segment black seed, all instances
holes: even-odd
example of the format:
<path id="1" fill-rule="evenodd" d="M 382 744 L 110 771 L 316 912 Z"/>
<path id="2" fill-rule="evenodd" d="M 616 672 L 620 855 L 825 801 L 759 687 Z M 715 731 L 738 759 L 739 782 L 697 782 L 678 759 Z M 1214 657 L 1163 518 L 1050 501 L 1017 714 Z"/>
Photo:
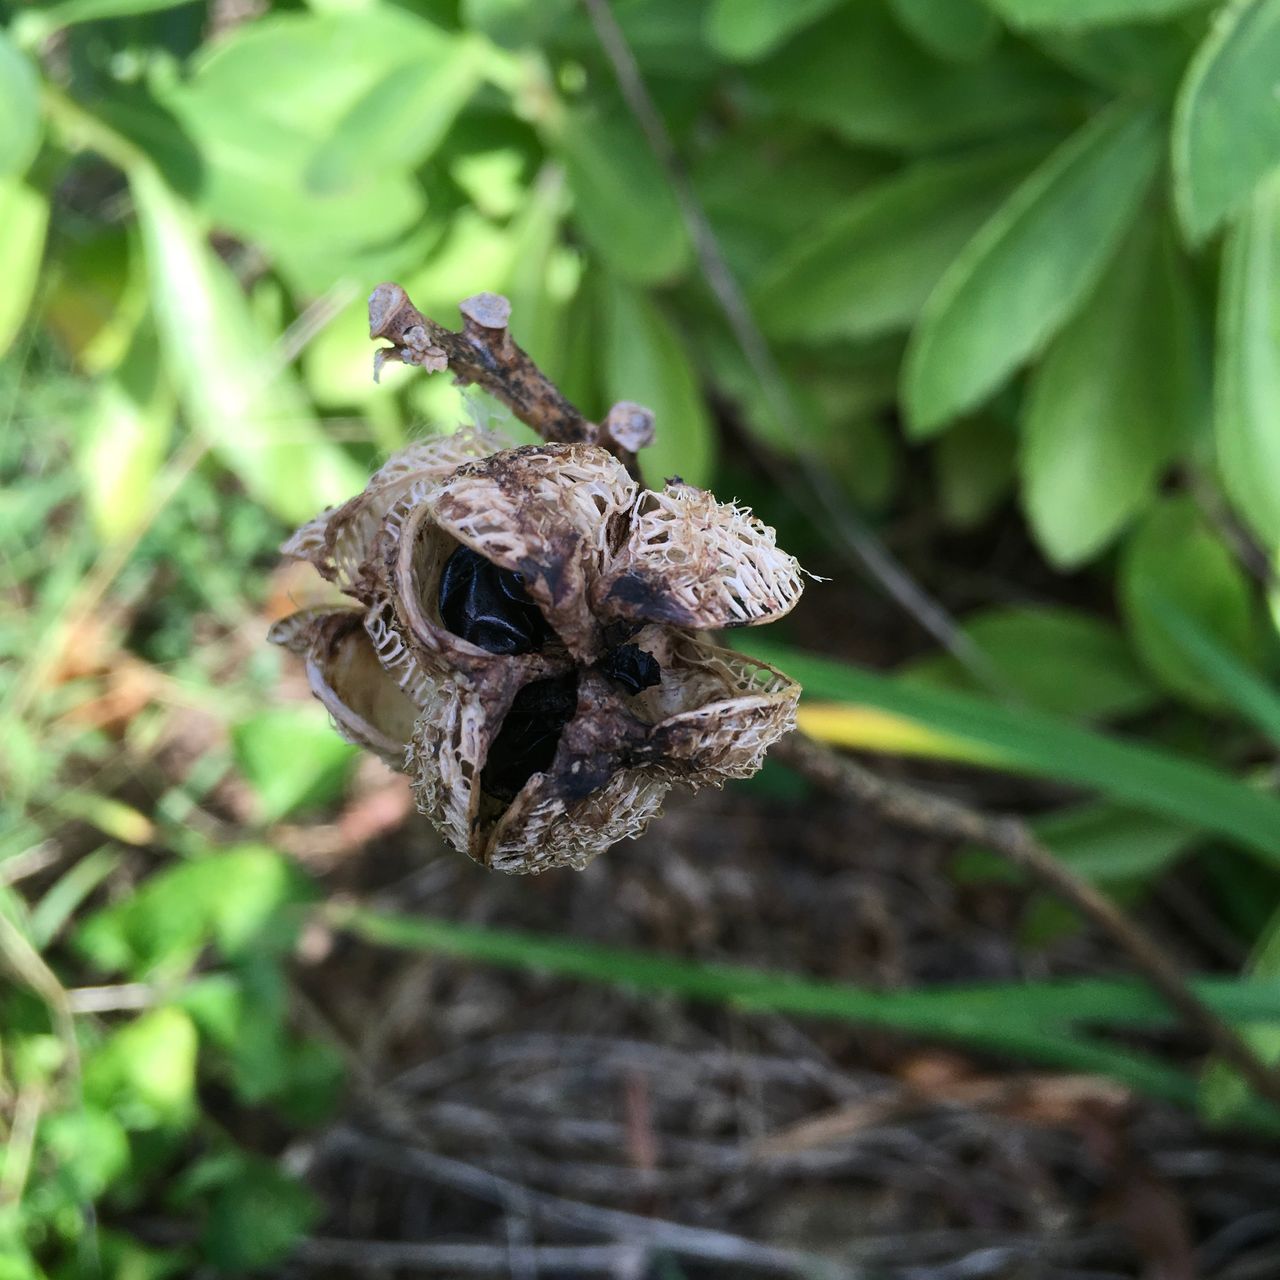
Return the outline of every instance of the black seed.
<path id="1" fill-rule="evenodd" d="M 460 546 L 450 556 L 443 569 L 439 591 L 439 612 L 444 625 L 453 633 L 488 652 L 505 655 L 518 654 L 541 648 L 554 634 L 543 615 L 524 590 L 522 578 L 515 572 L 498 567 L 468 547 Z"/>
<path id="2" fill-rule="evenodd" d="M 574 715 L 577 705 L 578 673 L 571 673 L 532 682 L 518 692 L 489 751 L 481 776 L 481 790 L 500 800 L 511 801 L 534 773 L 546 771 L 552 763 L 564 727 Z"/>
<path id="3" fill-rule="evenodd" d="M 633 644 L 622 644 L 609 652 L 598 662 L 598 668 L 602 675 L 624 686 L 629 694 L 636 694 L 661 682 L 661 667 L 652 655 Z"/>

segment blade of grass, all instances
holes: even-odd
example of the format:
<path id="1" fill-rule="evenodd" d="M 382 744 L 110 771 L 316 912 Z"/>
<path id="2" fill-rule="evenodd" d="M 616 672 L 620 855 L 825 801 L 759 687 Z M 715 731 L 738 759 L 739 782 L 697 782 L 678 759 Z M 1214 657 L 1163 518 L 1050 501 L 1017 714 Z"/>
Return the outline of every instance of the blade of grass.
<path id="1" fill-rule="evenodd" d="M 844 984 L 721 964 L 709 964 L 560 938 L 551 938 L 443 920 L 404 916 L 367 908 L 331 904 L 322 910 L 327 923 L 375 944 L 441 954 L 482 963 L 734 1006 L 744 1010 L 826 1018 L 922 1035 L 1070 1069 L 1105 1073 L 1146 1094 L 1192 1105 L 1198 1088 L 1191 1076 L 1146 1054 L 1109 1045 L 1069 1029 L 1072 1021 L 1123 1022 L 1147 1026 L 1167 1024 L 1172 1018 L 1160 999 L 1135 983 L 1095 981 L 880 993 Z M 1218 981 L 1199 984 L 1198 993 L 1226 1015 L 1254 1020 L 1273 1016 L 1280 1003 L 1280 981 L 1249 983 Z M 1280 1130 L 1280 1110 L 1258 1102 L 1250 1110 L 1251 1120 Z"/>
<path id="2" fill-rule="evenodd" d="M 1147 609 L 1161 621 L 1170 638 L 1197 667 L 1222 698 L 1245 719 L 1251 722 L 1276 746 L 1280 746 L 1280 694 L 1245 665 L 1195 620 L 1168 598 L 1155 592 L 1144 592 Z"/>
<path id="3" fill-rule="evenodd" d="M 1280 799 L 1207 766 L 1131 742 L 1092 731 L 1028 708 L 1010 709 L 965 693 L 906 684 L 893 678 L 773 644 L 737 638 L 743 651 L 779 666 L 802 683 L 810 696 L 874 708 L 915 722 L 929 730 L 967 740 L 990 766 L 1076 784 L 1148 811 L 1163 814 L 1234 839 L 1274 864 L 1280 864 Z"/>

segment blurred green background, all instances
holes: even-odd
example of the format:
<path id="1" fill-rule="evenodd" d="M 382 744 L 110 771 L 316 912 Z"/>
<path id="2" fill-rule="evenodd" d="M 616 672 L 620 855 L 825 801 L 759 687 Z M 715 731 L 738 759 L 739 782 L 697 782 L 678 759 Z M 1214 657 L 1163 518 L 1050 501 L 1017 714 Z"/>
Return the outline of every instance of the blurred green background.
<path id="1" fill-rule="evenodd" d="M 276 549 L 292 525 L 351 495 L 389 450 L 474 415 L 510 426 L 494 403 L 394 366 L 374 385 L 364 299 L 378 281 L 399 280 L 422 311 L 454 327 L 458 299 L 489 288 L 512 298 L 514 335 L 590 416 L 625 398 L 653 408 L 659 433 L 645 466 L 750 501 L 833 588 L 753 647 L 807 682 L 806 727 L 836 744 L 1051 784 L 1053 794 L 1020 793 L 1054 851 L 1138 910 L 1172 870 L 1193 865 L 1201 907 L 1234 950 L 1211 993 L 1266 1057 L 1280 1057 L 1280 691 L 1280 101 L 1280 0 L 614 0 L 612 8 L 768 351 L 744 349 L 710 288 L 670 178 L 624 101 L 587 11 L 571 0 L 0 1 L 0 790 L 0 948 L 11 980 L 0 996 L 0 1277 L 241 1274 L 281 1258 L 322 1212 L 311 1191 L 223 1128 L 206 1086 L 303 1129 L 333 1114 L 344 1079 L 339 1054 L 290 1015 L 290 960 L 330 886 L 293 855 L 361 790 L 354 760 L 262 634 L 315 584 L 278 567 Z M 1114 1022 L 1159 1017 L 1136 987 L 1110 985 L 1069 1007 L 1015 984 L 986 993 L 999 1015 L 974 1020 L 942 990 L 830 995 L 824 1012 L 1116 1077 L 1224 1124 L 1277 1125 L 1232 1075 L 1171 1045 L 1115 1048 L 1081 1026 L 1110 998 Z M 736 989 L 701 986 L 696 955 L 646 979 L 642 956 L 602 952 L 587 963 L 540 940 L 424 927 L 392 935 L 399 944 L 724 1000 Z M 908 617 L 888 626 L 841 588 L 887 545 L 896 557 L 874 588 L 916 583 L 956 622 L 947 653 Z M 190 1240 L 146 1243 L 117 1223 L 154 1205 L 193 1224 Z M 1015 943 L 1031 948 L 1074 928 L 1059 908 L 1037 899 Z M 795 984 L 764 985 L 756 1005 L 803 1012 Z M 954 872 L 984 883 L 1001 869 L 970 849 Z M 768 771 L 753 794 L 785 800 L 799 783 Z"/>

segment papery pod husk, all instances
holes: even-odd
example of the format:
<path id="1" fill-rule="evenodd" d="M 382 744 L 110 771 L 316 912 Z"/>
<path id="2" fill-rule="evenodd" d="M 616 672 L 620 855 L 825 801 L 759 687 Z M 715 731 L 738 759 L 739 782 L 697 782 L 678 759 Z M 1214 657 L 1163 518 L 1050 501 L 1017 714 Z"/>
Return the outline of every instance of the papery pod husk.
<path id="1" fill-rule="evenodd" d="M 750 513 L 693 486 L 675 482 L 660 491 L 640 490 L 629 514 L 626 540 L 608 560 L 603 573 L 593 584 L 593 603 L 597 613 L 702 630 L 757 625 L 778 619 L 796 606 L 804 587 L 799 562 L 776 546 L 776 532 Z"/>
<path id="2" fill-rule="evenodd" d="M 422 709 L 422 685 L 403 685 L 384 668 L 366 630 L 363 611 L 354 608 L 304 610 L 272 626 L 268 639 L 303 655 L 310 689 L 328 712 L 337 732 L 347 741 L 371 751 L 398 770 L 404 768 L 406 746 L 412 737 L 414 724 Z"/>
<path id="3" fill-rule="evenodd" d="M 553 762 L 545 772 L 534 773 L 506 809 L 480 792 L 480 778 L 489 750 L 522 680 L 499 691 L 478 689 L 462 678 L 442 682 L 416 725 L 409 768 L 418 804 L 456 848 L 490 868 L 526 874 L 564 865 L 580 869 L 615 842 L 637 836 L 660 810 L 663 799 L 675 781 L 696 788 L 754 774 L 770 744 L 793 726 L 799 687 L 773 668 L 694 638 L 653 627 L 638 633 L 636 643 L 664 659 L 661 685 L 627 698 L 590 670 L 581 675 L 576 713 L 564 728 Z"/>
<path id="4" fill-rule="evenodd" d="M 411 508 L 421 502 L 427 491 L 464 464 L 508 447 L 510 442 L 498 434 L 473 428 L 461 428 L 455 433 L 417 442 L 398 452 L 374 475 L 361 493 L 339 507 L 329 509 L 300 528 L 282 547 L 283 555 L 312 562 L 323 576 L 357 599 L 370 600 L 374 587 L 366 572 L 374 556 L 376 541 L 389 512 L 398 504 Z"/>
<path id="5" fill-rule="evenodd" d="M 580 444 L 550 444 L 512 449 L 462 467 L 428 495 L 427 502 L 436 523 L 456 539 L 498 566 L 522 574 L 525 589 L 572 654 L 582 662 L 593 661 L 602 650 L 601 627 L 591 610 L 589 588 L 624 533 L 626 514 L 634 505 L 636 486 L 622 465 L 602 448 Z"/>

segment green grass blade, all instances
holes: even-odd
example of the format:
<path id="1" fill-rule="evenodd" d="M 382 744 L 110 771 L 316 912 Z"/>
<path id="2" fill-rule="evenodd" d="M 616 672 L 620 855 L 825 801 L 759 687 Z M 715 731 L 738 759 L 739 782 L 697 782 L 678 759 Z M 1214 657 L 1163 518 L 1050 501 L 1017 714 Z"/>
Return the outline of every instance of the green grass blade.
<path id="1" fill-rule="evenodd" d="M 1149 592 L 1146 601 L 1147 609 L 1162 623 L 1172 641 L 1200 671 L 1221 697 L 1245 719 L 1253 723 L 1274 744 L 1280 747 L 1280 694 L 1263 680 L 1194 619 L 1166 597 Z"/>
<path id="2" fill-rule="evenodd" d="M 777 665 L 803 684 L 808 695 L 874 707 L 972 743 L 982 750 L 983 763 L 1011 771 L 1072 783 L 1150 812 L 1162 814 L 1231 838 L 1275 864 L 1280 864 L 1280 799 L 1209 767 L 1146 746 L 1093 731 L 1029 709 L 1010 709 L 965 693 L 906 684 L 894 678 L 758 640 L 738 644 L 747 653 Z"/>
<path id="3" fill-rule="evenodd" d="M 441 954 L 492 965 L 728 1005 L 746 1010 L 833 1019 L 945 1040 L 1071 1070 L 1104 1073 L 1145 1093 L 1191 1106 L 1197 1097 L 1197 1084 L 1189 1075 L 1146 1054 L 1113 1046 L 1069 1029 L 1072 1021 L 1121 1022 L 1146 1026 L 1166 1025 L 1172 1018 L 1157 996 L 1132 981 L 1084 981 L 882 993 L 844 984 L 721 964 L 710 964 L 567 939 L 534 935 L 436 919 L 403 916 L 375 910 L 331 905 L 325 912 L 328 923 L 378 945 Z M 1260 1021 L 1280 1010 L 1280 981 L 1238 982 L 1219 980 L 1197 984 L 1198 993 L 1227 1017 Z M 1259 1102 L 1250 1108 L 1251 1120 L 1280 1129 L 1280 1112 Z"/>

